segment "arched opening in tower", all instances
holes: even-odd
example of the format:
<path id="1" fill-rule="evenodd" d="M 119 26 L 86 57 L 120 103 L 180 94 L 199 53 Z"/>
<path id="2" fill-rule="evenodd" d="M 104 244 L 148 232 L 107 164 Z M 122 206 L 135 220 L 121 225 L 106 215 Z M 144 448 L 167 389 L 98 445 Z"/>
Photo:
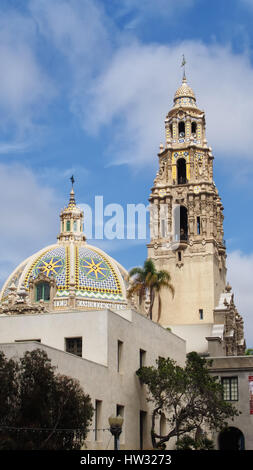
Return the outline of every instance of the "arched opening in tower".
<path id="1" fill-rule="evenodd" d="M 185 184 L 187 183 L 186 174 L 186 162 L 184 158 L 180 158 L 177 162 L 177 183 L 180 184 Z"/>
<path id="2" fill-rule="evenodd" d="M 191 125 L 191 134 L 194 136 L 196 136 L 196 132 L 197 126 L 196 122 L 192 122 Z"/>
<path id="3" fill-rule="evenodd" d="M 180 240 L 187 240 L 188 238 L 188 216 L 186 207 L 182 206 L 180 206 Z"/>
<path id="4" fill-rule="evenodd" d="M 178 242 L 179 241 L 187 241 L 188 239 L 188 213 L 186 207 L 180 205 L 176 205 L 173 212 L 174 235 L 174 240 Z"/>
<path id="5" fill-rule="evenodd" d="M 180 121 L 178 125 L 178 131 L 179 137 L 184 138 L 185 136 L 185 123 L 182 121 Z"/>

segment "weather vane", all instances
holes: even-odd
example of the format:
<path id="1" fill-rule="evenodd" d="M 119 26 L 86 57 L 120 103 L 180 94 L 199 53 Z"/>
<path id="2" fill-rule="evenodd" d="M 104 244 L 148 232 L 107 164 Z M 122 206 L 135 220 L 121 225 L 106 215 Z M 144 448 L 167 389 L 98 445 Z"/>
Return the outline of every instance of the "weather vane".
<path id="1" fill-rule="evenodd" d="M 185 79 L 186 78 L 185 73 L 185 68 L 186 60 L 184 55 L 183 53 L 181 67 L 183 67 L 183 79 Z"/>
<path id="2" fill-rule="evenodd" d="M 72 189 L 73 187 L 73 185 L 75 181 L 73 174 L 70 179 L 72 184 Z"/>

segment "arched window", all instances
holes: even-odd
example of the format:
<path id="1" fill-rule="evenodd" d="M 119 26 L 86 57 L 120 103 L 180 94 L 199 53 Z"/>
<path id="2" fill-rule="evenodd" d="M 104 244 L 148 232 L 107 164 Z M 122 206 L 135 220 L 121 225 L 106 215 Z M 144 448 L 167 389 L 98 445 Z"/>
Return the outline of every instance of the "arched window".
<path id="1" fill-rule="evenodd" d="M 177 162 L 177 183 L 180 184 L 186 184 L 187 180 L 186 179 L 186 162 L 184 158 L 179 158 Z"/>
<path id="2" fill-rule="evenodd" d="M 184 121 L 180 121 L 178 125 L 178 129 L 179 137 L 185 137 L 185 125 Z"/>
<path id="3" fill-rule="evenodd" d="M 188 238 L 188 217 L 187 210 L 184 206 L 180 206 L 180 240 L 187 240 Z"/>
<path id="4" fill-rule="evenodd" d="M 40 301 L 41 299 L 45 301 L 49 301 L 50 299 L 50 284 L 47 282 L 39 282 L 36 286 L 36 301 Z"/>
<path id="5" fill-rule="evenodd" d="M 196 135 L 197 126 L 196 122 L 192 122 L 191 125 L 191 133 Z"/>
<path id="6" fill-rule="evenodd" d="M 174 210 L 174 225 L 175 241 L 187 241 L 188 239 L 188 215 L 187 208 L 183 206 L 179 206 L 177 205 Z"/>
<path id="7" fill-rule="evenodd" d="M 67 220 L 66 225 L 66 231 L 68 231 L 69 233 L 70 229 L 70 220 Z"/>

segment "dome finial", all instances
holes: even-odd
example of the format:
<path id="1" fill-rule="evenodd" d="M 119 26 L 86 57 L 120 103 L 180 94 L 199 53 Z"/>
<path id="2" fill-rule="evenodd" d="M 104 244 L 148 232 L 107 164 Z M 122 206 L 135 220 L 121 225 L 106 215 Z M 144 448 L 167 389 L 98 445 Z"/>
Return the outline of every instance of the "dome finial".
<path id="1" fill-rule="evenodd" d="M 73 187 L 73 185 L 75 181 L 73 174 L 70 179 L 72 184 L 72 189 Z"/>
<path id="2" fill-rule="evenodd" d="M 186 60 L 184 55 L 183 53 L 181 67 L 183 67 L 183 82 L 186 82 L 186 78 L 185 69 Z"/>

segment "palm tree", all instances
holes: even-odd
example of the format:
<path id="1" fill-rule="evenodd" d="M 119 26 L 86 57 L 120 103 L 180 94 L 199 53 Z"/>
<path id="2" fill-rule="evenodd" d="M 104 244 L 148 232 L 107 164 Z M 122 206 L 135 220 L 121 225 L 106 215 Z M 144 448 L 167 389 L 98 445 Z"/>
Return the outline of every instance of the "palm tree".
<path id="1" fill-rule="evenodd" d="M 158 323 L 161 315 L 161 298 L 160 293 L 163 286 L 169 289 L 173 296 L 175 292 L 174 287 L 171 282 L 171 277 L 168 271 L 164 270 L 157 271 L 155 267 L 154 263 L 151 259 L 147 259 L 144 263 L 143 268 L 139 267 L 136 267 L 130 270 L 129 277 L 132 278 L 132 284 L 128 290 L 128 297 L 130 297 L 134 294 L 137 294 L 139 298 L 139 304 L 141 304 L 144 296 L 147 290 L 149 293 L 150 298 L 149 315 L 150 319 L 152 319 L 152 315 L 154 302 L 156 293 L 158 296 Z"/>

